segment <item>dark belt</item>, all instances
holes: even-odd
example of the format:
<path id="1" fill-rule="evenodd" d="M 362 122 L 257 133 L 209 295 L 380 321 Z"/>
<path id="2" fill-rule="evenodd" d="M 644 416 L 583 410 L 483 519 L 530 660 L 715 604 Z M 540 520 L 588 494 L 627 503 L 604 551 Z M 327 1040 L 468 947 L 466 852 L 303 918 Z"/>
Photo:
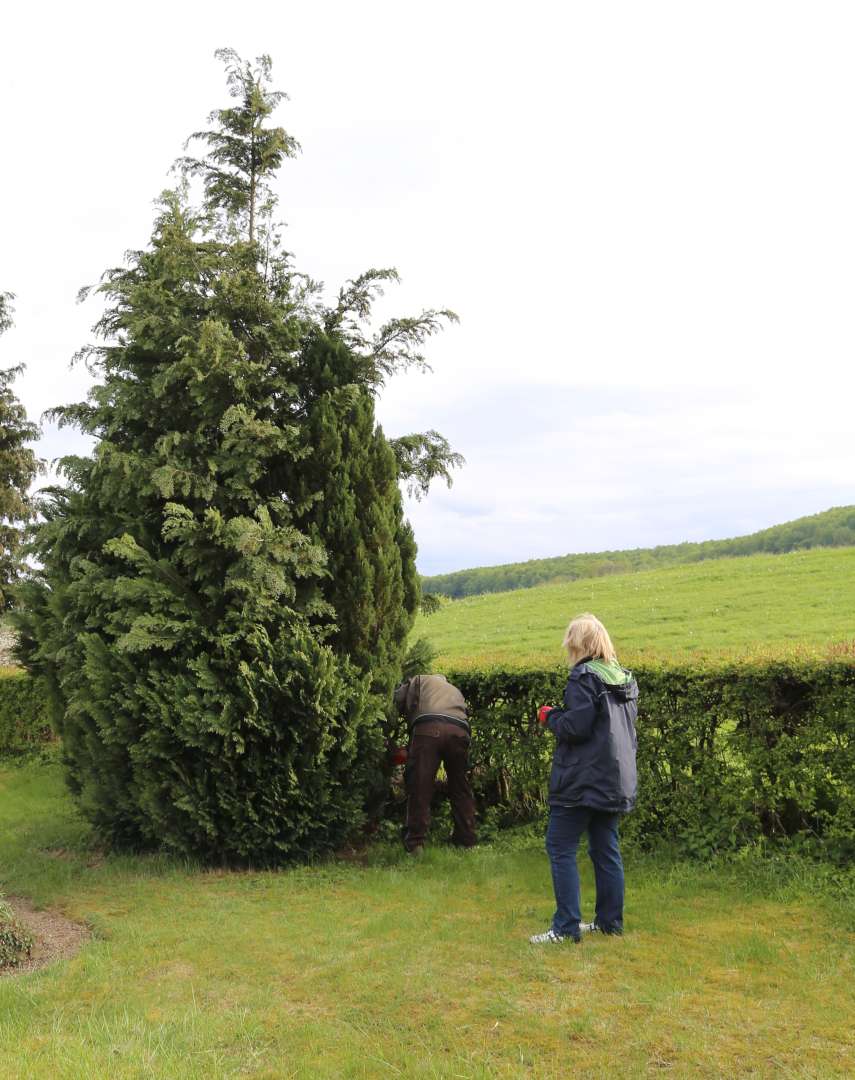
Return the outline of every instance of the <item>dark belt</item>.
<path id="1" fill-rule="evenodd" d="M 453 724 L 461 728 L 471 736 L 471 728 L 468 722 L 464 720 L 444 714 L 439 714 L 428 713 L 417 716 L 410 726 L 411 733 L 415 727 L 421 723 L 433 721 L 440 721 Z"/>

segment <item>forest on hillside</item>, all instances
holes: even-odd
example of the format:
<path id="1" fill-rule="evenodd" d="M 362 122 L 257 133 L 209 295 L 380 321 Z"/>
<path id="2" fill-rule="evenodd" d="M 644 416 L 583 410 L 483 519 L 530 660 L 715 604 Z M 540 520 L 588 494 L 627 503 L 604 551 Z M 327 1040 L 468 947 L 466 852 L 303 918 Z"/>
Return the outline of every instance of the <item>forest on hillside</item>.
<path id="1" fill-rule="evenodd" d="M 532 587 L 538 585 L 685 564 L 707 560 L 763 553 L 779 554 L 801 549 L 855 546 L 855 506 L 839 507 L 736 538 L 625 550 L 572 554 L 489 567 L 475 568 L 422 578 L 422 586 L 424 594 L 442 594 L 453 598 Z"/>

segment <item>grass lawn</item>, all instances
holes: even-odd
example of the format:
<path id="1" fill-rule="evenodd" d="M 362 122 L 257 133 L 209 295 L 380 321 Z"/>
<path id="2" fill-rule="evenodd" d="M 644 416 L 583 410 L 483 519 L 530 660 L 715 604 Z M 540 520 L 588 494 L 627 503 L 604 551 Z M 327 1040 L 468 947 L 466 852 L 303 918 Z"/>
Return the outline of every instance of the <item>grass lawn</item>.
<path id="1" fill-rule="evenodd" d="M 855 640 L 855 547 L 714 560 L 697 564 L 555 584 L 460 599 L 446 605 L 434 615 L 419 618 L 413 636 L 427 636 L 438 652 L 438 668 L 501 666 L 516 668 L 532 665 L 558 666 L 563 660 L 560 644 L 567 624 L 574 615 L 589 609 L 605 622 L 622 659 L 629 663 L 648 653 L 671 656 L 683 654 L 742 655 L 756 650 L 787 651 L 797 647 L 825 648 L 829 643 Z"/>
<path id="2" fill-rule="evenodd" d="M 362 862 L 344 859 L 282 872 L 206 872 L 163 857 L 100 857 L 63 790 L 56 765 L 0 767 L 0 889 L 29 896 L 92 925 L 96 935 L 75 958 L 31 974 L 0 979 L 0 1075 L 5 1079 L 119 1080 L 130 1078 L 552 1077 L 843 1077 L 855 1074 L 852 911 L 817 897 L 809 876 L 781 883 L 756 860 L 718 870 L 638 856 L 628 858 L 627 934 L 621 939 L 589 939 L 579 946 L 531 947 L 526 937 L 546 927 L 551 913 L 549 870 L 539 842 L 521 837 L 463 854 L 437 845 L 415 862 L 387 844 L 370 849 Z M 583 887 L 590 902 L 593 884 L 585 861 Z"/>

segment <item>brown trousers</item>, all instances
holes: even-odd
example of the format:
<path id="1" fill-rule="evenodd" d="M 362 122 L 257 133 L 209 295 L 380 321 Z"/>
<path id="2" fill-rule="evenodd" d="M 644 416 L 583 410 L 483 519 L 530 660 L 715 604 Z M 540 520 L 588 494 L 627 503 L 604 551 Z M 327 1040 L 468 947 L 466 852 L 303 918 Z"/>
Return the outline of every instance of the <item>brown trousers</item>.
<path id="1" fill-rule="evenodd" d="M 435 779 L 440 763 L 444 765 L 448 781 L 448 789 L 454 823 L 453 842 L 461 846 L 473 846 L 476 842 L 474 796 L 467 777 L 470 737 L 463 728 L 450 722 L 429 720 L 415 725 L 412 731 L 405 774 L 405 779 L 408 798 L 404 846 L 410 852 L 424 844 L 431 818 L 431 800 L 433 795 Z"/>

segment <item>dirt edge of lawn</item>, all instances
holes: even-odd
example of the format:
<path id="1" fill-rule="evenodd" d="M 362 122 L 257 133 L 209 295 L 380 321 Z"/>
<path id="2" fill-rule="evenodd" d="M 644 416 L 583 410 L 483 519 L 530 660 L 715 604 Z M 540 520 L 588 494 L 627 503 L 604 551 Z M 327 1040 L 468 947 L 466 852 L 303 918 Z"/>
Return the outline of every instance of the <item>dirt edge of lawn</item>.
<path id="1" fill-rule="evenodd" d="M 54 911 L 36 909 L 26 898 L 7 894 L 2 899 L 12 910 L 15 916 L 34 938 L 31 956 L 18 965 L 0 968 L 0 978 L 17 976 L 35 971 L 61 960 L 66 960 L 75 955 L 92 936 L 90 928 L 83 924 L 75 922 Z"/>

